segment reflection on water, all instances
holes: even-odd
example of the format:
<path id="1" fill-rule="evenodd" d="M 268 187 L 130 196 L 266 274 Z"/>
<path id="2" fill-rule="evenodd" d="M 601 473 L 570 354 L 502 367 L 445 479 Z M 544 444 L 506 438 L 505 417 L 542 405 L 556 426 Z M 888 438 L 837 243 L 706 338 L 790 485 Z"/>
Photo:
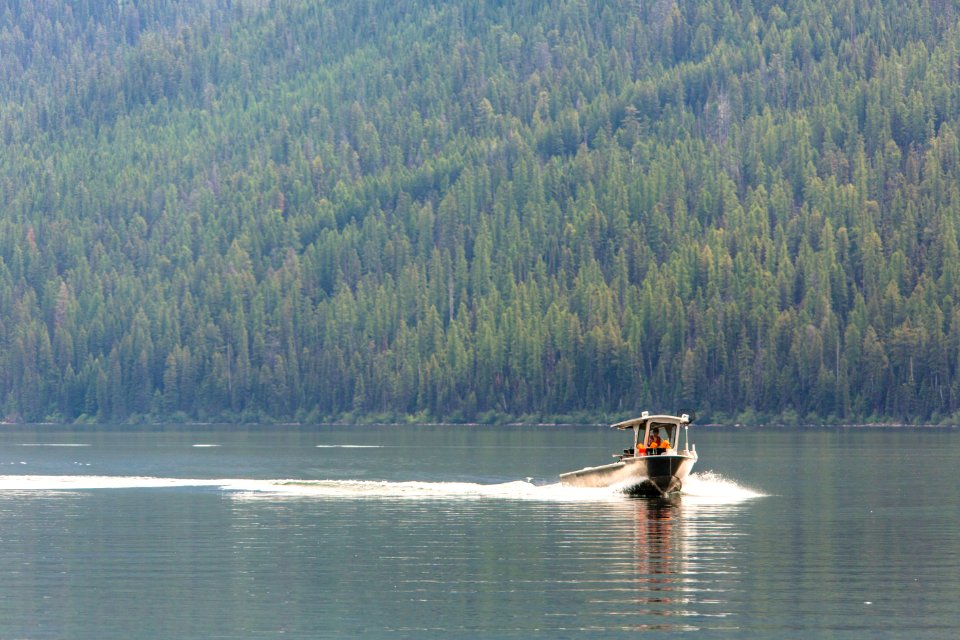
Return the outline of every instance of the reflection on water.
<path id="1" fill-rule="evenodd" d="M 638 501 L 634 510 L 634 533 L 633 546 L 635 553 L 634 575 L 639 590 L 632 601 L 639 616 L 670 617 L 677 615 L 683 606 L 689 605 L 691 597 L 686 592 L 684 578 L 686 574 L 686 541 L 676 537 L 683 525 L 678 525 L 676 514 L 678 498 L 671 502 L 657 499 Z M 673 628 L 673 624 L 652 624 L 640 623 L 643 628 Z"/>
<path id="2" fill-rule="evenodd" d="M 743 497 L 717 493 L 713 499 L 683 495 L 667 499 L 636 498 L 608 505 L 605 529 L 609 534 L 606 542 L 624 554 L 626 562 L 609 562 L 610 578 L 608 584 L 598 584 L 591 602 L 608 607 L 606 614 L 622 620 L 616 627 L 621 629 L 670 631 L 736 628 L 736 624 L 728 620 L 735 612 L 739 575 L 738 558 L 743 551 L 743 533 L 736 530 L 732 518 L 743 506 Z M 589 556 L 592 550 L 583 550 Z"/>

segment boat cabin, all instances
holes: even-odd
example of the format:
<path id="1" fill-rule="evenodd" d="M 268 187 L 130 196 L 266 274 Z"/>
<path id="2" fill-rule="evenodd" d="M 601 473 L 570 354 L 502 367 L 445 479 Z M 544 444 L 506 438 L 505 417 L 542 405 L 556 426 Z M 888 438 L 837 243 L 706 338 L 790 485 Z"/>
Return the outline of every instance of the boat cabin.
<path id="1" fill-rule="evenodd" d="M 689 447 L 688 438 L 685 427 L 691 422 L 687 413 L 680 416 L 662 415 L 650 415 L 646 411 L 639 417 L 611 425 L 615 428 L 633 431 L 633 448 L 624 450 L 622 457 L 653 455 L 660 455 L 666 453 L 672 453 L 681 450 L 681 438 L 687 438 L 684 443 L 684 450 Z M 683 426 L 685 431 L 680 432 Z"/>

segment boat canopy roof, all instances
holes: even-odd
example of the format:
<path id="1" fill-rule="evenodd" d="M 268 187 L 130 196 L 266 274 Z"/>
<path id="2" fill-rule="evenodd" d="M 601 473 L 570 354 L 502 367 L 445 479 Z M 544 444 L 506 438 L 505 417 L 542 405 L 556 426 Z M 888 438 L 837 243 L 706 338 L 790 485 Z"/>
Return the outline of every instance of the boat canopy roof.
<path id="1" fill-rule="evenodd" d="M 680 416 L 664 415 L 650 415 L 645 411 L 640 417 L 634 418 L 613 424 L 611 427 L 624 430 L 628 429 L 632 429 L 639 425 L 643 425 L 650 422 L 660 424 L 687 424 L 691 421 L 687 413 Z"/>

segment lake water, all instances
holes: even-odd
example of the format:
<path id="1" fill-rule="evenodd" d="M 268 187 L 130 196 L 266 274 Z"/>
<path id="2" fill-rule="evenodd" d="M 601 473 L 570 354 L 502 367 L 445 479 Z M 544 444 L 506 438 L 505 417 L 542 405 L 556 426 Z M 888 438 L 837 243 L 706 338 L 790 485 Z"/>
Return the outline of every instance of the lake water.
<path id="1" fill-rule="evenodd" d="M 609 490 L 574 490 L 556 485 L 558 473 L 605 462 L 625 444 L 623 434 L 603 427 L 398 427 L 85 429 L 4 427 L 0 431 L 0 638 L 313 638 L 346 637 L 475 638 L 660 637 L 688 631 L 700 638 L 955 638 L 960 626 L 960 494 L 955 483 L 960 431 L 935 429 L 778 431 L 697 428 L 690 429 L 701 458 L 679 499 L 669 502 L 625 497 Z"/>

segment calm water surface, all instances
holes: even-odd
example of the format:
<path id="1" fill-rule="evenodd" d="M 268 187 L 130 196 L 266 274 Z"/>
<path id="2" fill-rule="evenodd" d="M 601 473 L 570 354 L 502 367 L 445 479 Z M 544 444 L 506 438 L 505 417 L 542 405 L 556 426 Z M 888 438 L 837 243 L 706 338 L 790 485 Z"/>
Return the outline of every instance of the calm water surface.
<path id="1" fill-rule="evenodd" d="M 798 432 L 691 429 L 702 459 L 679 500 L 666 502 L 630 498 L 605 490 L 574 490 L 556 485 L 558 473 L 604 462 L 623 445 L 623 434 L 604 428 L 457 427 L 76 429 L 4 427 L 0 434 L 0 638 L 60 638 L 587 637 L 659 637 L 685 632 L 708 638 L 949 638 L 960 630 L 960 502 L 953 476 L 960 453 L 960 430 L 826 430 Z"/>

